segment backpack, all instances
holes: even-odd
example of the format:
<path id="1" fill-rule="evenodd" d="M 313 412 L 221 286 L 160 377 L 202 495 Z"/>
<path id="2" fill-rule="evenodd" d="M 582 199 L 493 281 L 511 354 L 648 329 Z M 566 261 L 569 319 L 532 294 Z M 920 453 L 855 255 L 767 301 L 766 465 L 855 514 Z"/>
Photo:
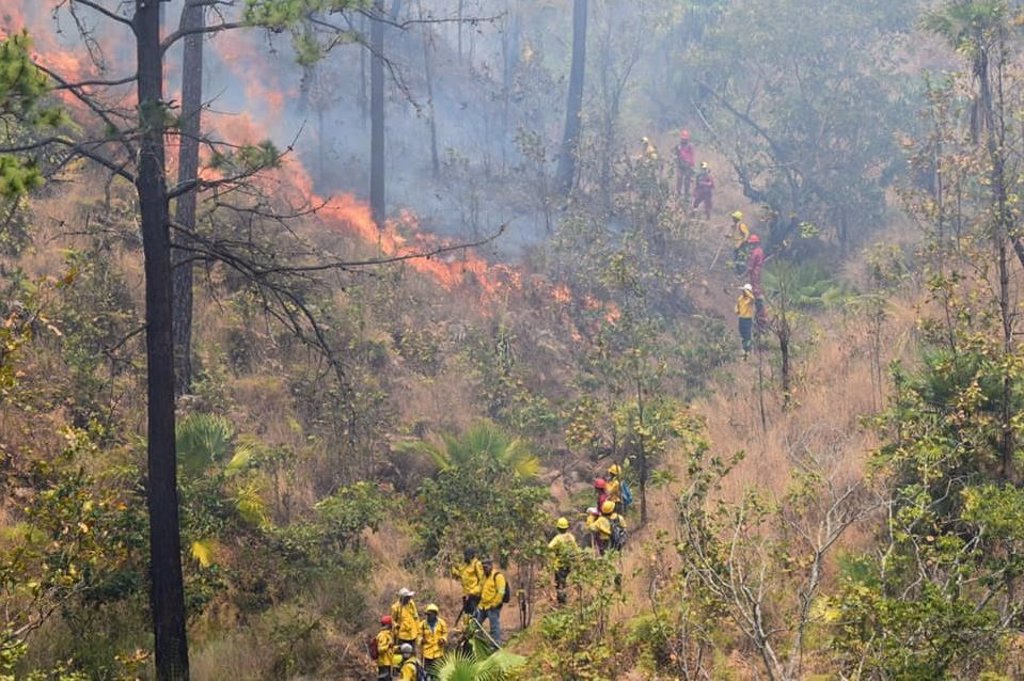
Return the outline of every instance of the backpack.
<path id="1" fill-rule="evenodd" d="M 505 583 L 506 581 L 504 592 L 502 596 L 502 604 L 506 604 L 510 602 L 511 596 L 511 588 L 506 575 L 505 579 Z"/>
<path id="2" fill-rule="evenodd" d="M 626 543 L 626 530 L 623 526 L 618 518 L 611 521 L 612 531 L 610 542 L 610 548 L 614 550 L 622 550 Z"/>
<path id="3" fill-rule="evenodd" d="M 378 642 L 376 636 L 370 636 L 367 641 L 367 649 L 369 656 L 373 661 L 377 661 L 379 658 L 379 651 Z"/>
<path id="4" fill-rule="evenodd" d="M 620 496 L 624 507 L 628 507 L 633 504 L 634 499 L 633 495 L 627 483 L 623 481 L 620 487 Z"/>

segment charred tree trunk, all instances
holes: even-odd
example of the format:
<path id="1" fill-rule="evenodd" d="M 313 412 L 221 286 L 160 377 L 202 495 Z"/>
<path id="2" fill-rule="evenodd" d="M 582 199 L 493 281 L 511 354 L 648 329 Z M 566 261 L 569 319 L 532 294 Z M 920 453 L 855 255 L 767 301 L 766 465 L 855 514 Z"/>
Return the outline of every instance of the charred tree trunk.
<path id="1" fill-rule="evenodd" d="M 136 183 L 139 200 L 145 269 L 148 424 L 147 463 L 147 497 L 149 516 L 151 603 L 155 645 L 156 674 L 159 681 L 188 680 L 189 668 L 181 559 L 176 472 L 174 380 L 172 320 L 171 252 L 167 190 L 165 181 L 163 77 L 160 38 L 160 4 L 151 0 L 137 0 L 134 22 L 137 44 L 139 135 L 138 173 Z"/>
<path id="2" fill-rule="evenodd" d="M 200 32 L 205 24 L 205 5 L 188 3 L 182 11 L 180 30 L 196 32 L 184 38 L 182 78 L 182 111 L 180 127 L 178 180 L 179 184 L 195 180 L 198 174 L 199 150 L 199 138 L 201 130 L 203 60 L 203 36 Z M 191 351 L 193 310 L 193 267 L 190 253 L 182 248 L 173 251 L 174 261 L 173 288 L 174 314 L 173 319 L 175 382 L 176 397 L 191 392 L 192 376 Z M 183 232 L 192 232 L 196 223 L 197 190 L 192 190 L 180 196 L 176 201 L 175 220 Z M 187 246 L 189 239 L 187 233 L 178 232 L 174 240 L 177 245 Z"/>
<path id="3" fill-rule="evenodd" d="M 370 199 L 372 216 L 378 227 L 383 228 L 386 213 L 385 170 L 385 131 L 384 86 L 384 21 L 385 13 L 383 0 L 374 0 L 374 17 L 371 21 L 371 158 Z"/>
<path id="4" fill-rule="evenodd" d="M 556 187 L 563 196 L 567 196 L 573 187 L 580 135 L 586 49 L 587 11 L 588 0 L 574 0 L 573 11 L 573 40 L 572 61 L 567 101 L 566 119 L 560 156 L 556 174 Z"/>

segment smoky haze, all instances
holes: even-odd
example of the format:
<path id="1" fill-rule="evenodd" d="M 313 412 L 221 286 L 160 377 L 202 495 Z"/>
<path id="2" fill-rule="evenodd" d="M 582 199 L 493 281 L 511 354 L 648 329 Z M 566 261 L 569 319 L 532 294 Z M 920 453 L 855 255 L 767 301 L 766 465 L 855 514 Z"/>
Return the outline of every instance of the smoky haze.
<path id="1" fill-rule="evenodd" d="M 883 221 L 886 189 L 906 170 L 895 137 L 915 127 L 914 74 L 938 61 L 908 39 L 919 2 L 856 2 L 824 23 L 794 20 L 821 9 L 821 2 L 737 4 L 706 0 L 685 6 L 661 0 L 629 3 L 590 1 L 577 185 L 604 205 L 604 220 L 619 229 L 633 219 L 615 209 L 615 192 L 631 191 L 630 166 L 642 152 L 641 135 L 660 153 L 661 174 L 670 181 L 674 171 L 671 152 L 680 128 L 692 128 L 702 157 L 713 161 L 721 190 L 734 206 L 770 206 L 774 215 L 809 221 L 845 242 L 851 233 Z M 391 16 L 385 32 L 387 215 L 408 211 L 418 216 L 420 229 L 460 239 L 476 239 L 507 223 L 506 235 L 486 248 L 492 257 L 514 257 L 546 238 L 570 204 L 551 186 L 564 123 L 573 29 L 572 2 L 474 1 L 385 3 Z M 249 29 L 226 31 L 209 36 L 204 76 L 205 127 L 229 142 L 271 140 L 280 148 L 291 147 L 320 197 L 348 194 L 368 201 L 370 156 L 368 17 L 353 11 L 321 18 L 346 32 L 341 40 L 322 29 L 312 33 L 320 43 L 335 42 L 312 67 L 299 65 L 292 33 Z M 79 9 L 83 26 L 76 26 L 67 10 L 26 0 L 6 14 L 5 25 L 14 30 L 27 25 L 45 58 L 77 59 L 75 71 L 96 72 L 78 38 L 79 28 L 93 32 L 93 53 L 107 74 L 123 74 L 134 58 L 118 35 L 124 28 Z M 167 53 L 168 98 L 179 98 L 181 49 L 177 45 Z M 183 1 L 164 4 L 164 33 L 177 28 Z M 909 82 L 898 99 L 885 95 L 894 77 Z M 223 8 L 225 20 L 237 20 L 242 7 Z M 847 199 L 845 186 L 861 186 Z M 805 64 L 798 74 L 784 65 Z"/>

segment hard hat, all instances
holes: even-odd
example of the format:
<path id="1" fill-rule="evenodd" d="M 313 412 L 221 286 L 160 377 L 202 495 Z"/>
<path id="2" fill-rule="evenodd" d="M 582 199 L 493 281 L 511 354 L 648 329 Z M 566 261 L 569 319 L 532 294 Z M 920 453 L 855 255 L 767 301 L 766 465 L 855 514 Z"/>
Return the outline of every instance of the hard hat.
<path id="1" fill-rule="evenodd" d="M 398 595 L 400 597 L 411 597 L 415 595 L 415 592 L 405 587 L 403 587 L 399 590 Z"/>
<path id="2" fill-rule="evenodd" d="M 601 506 L 601 513 L 607 515 L 613 513 L 615 509 L 615 503 L 610 500 L 605 500 Z"/>
<path id="3" fill-rule="evenodd" d="M 564 517 L 560 517 L 556 523 L 556 528 L 561 530 L 568 529 L 570 525 L 568 519 Z"/>
<path id="4" fill-rule="evenodd" d="M 743 213 L 738 210 L 731 213 L 731 218 L 737 221 L 739 221 L 743 219 Z"/>
<path id="5" fill-rule="evenodd" d="M 400 647 L 400 651 L 403 656 L 411 656 L 413 653 L 413 646 L 408 643 L 402 643 Z"/>
<path id="6" fill-rule="evenodd" d="M 742 288 L 743 291 L 748 292 L 753 292 L 753 288 L 751 284 L 747 283 Z"/>
<path id="7" fill-rule="evenodd" d="M 605 490 L 607 484 L 605 480 L 601 478 L 594 479 L 593 487 L 596 489 Z"/>
<path id="8" fill-rule="evenodd" d="M 621 475 L 621 467 L 617 464 L 611 464 L 607 470 L 609 476 L 613 477 Z"/>
<path id="9" fill-rule="evenodd" d="M 700 168 L 705 170 L 709 170 L 710 168 L 709 164 L 705 161 L 700 162 Z"/>
<path id="10" fill-rule="evenodd" d="M 641 138 L 641 142 L 645 144 L 649 144 L 649 140 L 648 137 L 644 136 L 642 137 Z"/>
<path id="11" fill-rule="evenodd" d="M 680 133 L 680 139 L 685 140 L 689 140 L 690 138 L 690 134 L 688 130 L 687 129 L 683 129 Z"/>
<path id="12" fill-rule="evenodd" d="M 756 234 L 752 234 L 748 237 L 747 242 L 755 244 L 760 243 L 760 239 L 758 235 Z"/>
<path id="13" fill-rule="evenodd" d="M 393 622 L 391 615 L 384 615 L 380 618 L 380 622 L 382 626 L 391 626 Z"/>
<path id="14" fill-rule="evenodd" d="M 426 614 L 427 613 L 439 613 L 439 607 L 435 604 L 429 604 L 425 609 Z"/>
<path id="15" fill-rule="evenodd" d="M 597 507 L 589 507 L 586 512 L 590 515 L 595 516 L 599 515 L 599 511 Z"/>

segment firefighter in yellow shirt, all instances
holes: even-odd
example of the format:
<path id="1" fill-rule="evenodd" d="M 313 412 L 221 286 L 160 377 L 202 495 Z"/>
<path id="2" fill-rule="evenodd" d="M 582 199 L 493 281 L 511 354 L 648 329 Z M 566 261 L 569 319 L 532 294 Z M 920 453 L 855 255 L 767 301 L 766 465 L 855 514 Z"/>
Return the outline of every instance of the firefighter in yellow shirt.
<path id="1" fill-rule="evenodd" d="M 400 645 L 400 651 L 402 660 L 399 666 L 399 677 L 400 681 L 417 681 L 419 675 L 420 663 L 413 655 L 414 651 L 414 647 L 406 642 Z"/>
<path id="2" fill-rule="evenodd" d="M 615 504 L 610 501 L 605 501 L 601 508 L 601 515 L 591 525 L 592 539 L 596 554 L 602 556 L 608 549 L 620 550 L 624 547 L 625 535 L 625 524 L 621 516 L 615 512 Z"/>
<path id="3" fill-rule="evenodd" d="M 432 678 L 436 677 L 440 664 L 441 659 L 446 651 L 448 640 L 448 627 L 444 619 L 439 616 L 439 607 L 435 604 L 429 604 L 425 610 L 426 619 L 421 622 L 421 629 L 422 651 L 426 673 Z"/>
<path id="4" fill-rule="evenodd" d="M 404 587 L 397 592 L 399 599 L 392 605 L 391 616 L 394 622 L 396 645 L 410 644 L 414 651 L 420 632 L 420 620 L 415 603 L 412 598 L 416 593 Z"/>
<path id="5" fill-rule="evenodd" d="M 558 604 L 565 604 L 567 600 L 567 578 L 572 566 L 578 547 L 575 537 L 569 530 L 570 524 L 567 518 L 561 516 L 556 523 L 557 533 L 548 544 L 548 548 L 551 554 L 551 565 L 554 571 L 555 585 Z"/>
<path id="6" fill-rule="evenodd" d="M 377 673 L 377 681 L 389 681 L 392 677 L 392 669 L 395 650 L 393 631 L 393 622 L 392 617 L 388 615 L 383 615 L 380 620 L 381 628 L 380 632 L 376 635 L 377 657 L 376 661 L 378 674 Z"/>
<path id="7" fill-rule="evenodd" d="M 748 358 L 752 345 L 753 319 L 755 314 L 756 300 L 752 285 L 748 283 L 742 287 L 741 293 L 736 302 L 735 310 L 737 315 L 744 360 Z"/>
<path id="8" fill-rule="evenodd" d="M 612 463 L 608 468 L 607 473 L 606 488 L 607 500 L 611 501 L 615 504 L 616 512 L 620 514 L 623 510 L 621 487 L 621 467 L 617 464 Z"/>
<path id="9" fill-rule="evenodd" d="M 460 581 L 463 593 L 463 606 L 462 613 L 473 617 L 479 605 L 482 587 L 485 577 L 482 563 L 476 556 L 475 549 L 467 547 L 464 551 L 464 564 L 455 569 L 454 574 Z"/>
<path id="10" fill-rule="evenodd" d="M 501 633 L 500 622 L 501 610 L 505 600 L 505 594 L 507 587 L 507 582 L 505 576 L 493 567 L 493 559 L 487 558 L 482 561 L 485 578 L 482 586 L 481 597 L 476 620 L 482 624 L 485 618 L 489 621 L 490 635 L 496 645 L 501 645 Z"/>

